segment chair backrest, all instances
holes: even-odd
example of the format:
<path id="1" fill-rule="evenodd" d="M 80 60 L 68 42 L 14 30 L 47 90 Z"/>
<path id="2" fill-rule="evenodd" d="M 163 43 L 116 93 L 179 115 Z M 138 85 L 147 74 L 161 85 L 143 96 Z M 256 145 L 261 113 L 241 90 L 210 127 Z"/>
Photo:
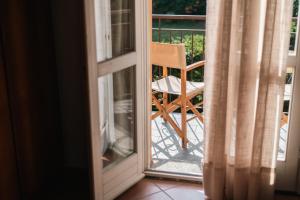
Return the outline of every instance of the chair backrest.
<path id="1" fill-rule="evenodd" d="M 172 68 L 182 69 L 186 69 L 186 61 L 185 48 L 184 44 L 166 44 L 153 42 L 151 48 L 151 63 L 155 65 L 167 67 Z"/>

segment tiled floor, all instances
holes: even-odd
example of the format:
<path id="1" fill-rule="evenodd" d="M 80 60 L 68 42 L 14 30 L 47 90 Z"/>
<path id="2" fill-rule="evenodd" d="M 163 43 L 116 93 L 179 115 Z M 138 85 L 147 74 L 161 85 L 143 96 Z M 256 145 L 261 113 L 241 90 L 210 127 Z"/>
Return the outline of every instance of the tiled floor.
<path id="1" fill-rule="evenodd" d="M 141 181 L 124 193 L 124 194 L 117 198 L 117 200 L 199 200 L 203 199 L 203 189 L 201 184 L 193 183 L 181 182 L 166 180 L 151 179 L 147 178 Z"/>
<path id="2" fill-rule="evenodd" d="M 139 182 L 116 199 L 117 200 L 204 200 L 204 193 L 202 185 L 197 183 L 182 182 L 167 180 L 159 179 L 145 178 Z M 300 196 L 279 194 L 275 194 L 275 200 L 300 200 Z"/>

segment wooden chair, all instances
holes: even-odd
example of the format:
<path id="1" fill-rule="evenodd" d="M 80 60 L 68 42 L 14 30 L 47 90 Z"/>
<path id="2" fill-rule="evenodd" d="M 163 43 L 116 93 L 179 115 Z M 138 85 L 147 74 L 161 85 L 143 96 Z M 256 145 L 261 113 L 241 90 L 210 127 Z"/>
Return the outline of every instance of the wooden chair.
<path id="1" fill-rule="evenodd" d="M 201 121 L 203 122 L 203 116 L 196 108 L 204 103 L 202 101 L 196 105 L 192 105 L 191 99 L 203 92 L 204 86 L 204 82 L 197 82 L 187 81 L 187 72 L 199 67 L 203 67 L 206 61 L 200 61 L 186 67 L 186 57 L 185 48 L 184 44 L 170 44 L 152 43 L 151 50 L 151 64 L 159 66 L 163 68 L 163 77 L 160 79 L 152 82 L 152 100 L 153 104 L 158 108 L 158 112 L 152 114 L 151 118 L 153 121 L 156 117 L 160 116 L 173 127 L 176 132 L 182 140 L 182 147 L 186 148 L 188 143 L 187 134 L 187 127 L 186 123 L 191 120 L 197 117 Z M 168 115 L 180 107 L 181 109 L 181 128 L 177 125 L 175 121 Z M 167 68 L 173 68 L 180 69 L 181 79 L 173 76 L 169 76 Z M 168 102 L 168 94 L 179 95 L 176 99 L 171 102 Z M 191 110 L 195 115 L 195 116 L 187 120 L 187 111 Z M 155 95 L 158 93 L 162 93 L 163 99 L 158 99 Z"/>
<path id="2" fill-rule="evenodd" d="M 281 128 L 286 124 L 288 124 L 288 116 L 284 113 L 282 113 L 281 118 Z"/>

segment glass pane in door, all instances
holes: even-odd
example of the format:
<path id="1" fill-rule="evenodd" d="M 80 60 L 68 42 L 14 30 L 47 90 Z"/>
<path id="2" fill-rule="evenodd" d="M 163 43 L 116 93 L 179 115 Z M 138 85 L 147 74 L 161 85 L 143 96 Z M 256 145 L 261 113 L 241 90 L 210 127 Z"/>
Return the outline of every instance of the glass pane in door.
<path id="1" fill-rule="evenodd" d="M 123 160 L 135 152 L 136 152 L 135 137 L 136 122 L 135 118 L 136 114 L 135 109 L 136 105 L 135 98 L 135 67 L 133 66 L 123 70 L 103 76 L 98 78 L 99 100 L 100 126 L 103 166 L 105 167 L 110 166 Z"/>
<path id="2" fill-rule="evenodd" d="M 290 47 L 289 45 L 290 54 L 296 54 L 297 44 L 297 40 L 298 34 L 297 34 L 299 30 L 299 20 L 298 16 L 299 12 L 299 0 L 293 0 L 293 7 L 292 22 L 291 26 L 290 41 Z"/>
<path id="3" fill-rule="evenodd" d="M 294 68 L 287 68 L 286 78 L 285 85 L 284 98 L 283 107 L 283 111 L 281 117 L 280 131 L 279 146 L 277 158 L 278 161 L 285 161 L 286 159 L 286 154 L 288 142 L 289 128 L 289 120 L 291 108 L 292 95 L 293 87 L 294 72 Z"/>
<path id="4" fill-rule="evenodd" d="M 135 5 L 134 0 L 95 0 L 96 26 L 97 53 L 98 62 L 115 57 L 134 51 L 135 51 Z"/>
<path id="5" fill-rule="evenodd" d="M 111 33 L 112 45 L 112 55 L 113 57 L 128 53 L 135 50 L 135 36 L 134 31 L 135 33 L 134 18 L 134 0 L 111 0 L 111 22 L 112 26 L 111 29 L 112 35 Z"/>

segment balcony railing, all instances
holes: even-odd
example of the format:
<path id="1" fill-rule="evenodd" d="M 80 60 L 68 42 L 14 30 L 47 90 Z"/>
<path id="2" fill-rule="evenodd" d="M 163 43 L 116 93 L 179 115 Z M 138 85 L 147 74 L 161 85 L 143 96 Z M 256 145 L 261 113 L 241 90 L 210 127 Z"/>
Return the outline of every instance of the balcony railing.
<path id="1" fill-rule="evenodd" d="M 205 53 L 205 25 L 206 15 L 175 15 L 153 14 L 153 25 L 152 32 L 154 42 L 173 43 L 184 43 L 186 48 L 186 59 L 188 65 L 198 61 L 204 60 L 205 58 L 204 51 Z M 188 79 L 194 81 L 203 81 L 204 73 L 204 68 L 198 69 L 193 73 L 188 73 Z M 161 78 L 162 73 L 162 69 L 159 67 L 154 67 L 152 72 L 153 74 L 153 79 L 157 79 Z M 175 69 L 169 69 L 169 74 L 179 77 L 179 71 Z"/>
<path id="2" fill-rule="evenodd" d="M 153 41 L 157 42 L 172 43 L 185 43 L 187 56 L 187 63 L 190 64 L 197 61 L 204 59 L 205 41 L 205 25 L 206 15 L 163 15 L 153 14 Z M 189 23 L 186 25 L 183 23 Z"/>

